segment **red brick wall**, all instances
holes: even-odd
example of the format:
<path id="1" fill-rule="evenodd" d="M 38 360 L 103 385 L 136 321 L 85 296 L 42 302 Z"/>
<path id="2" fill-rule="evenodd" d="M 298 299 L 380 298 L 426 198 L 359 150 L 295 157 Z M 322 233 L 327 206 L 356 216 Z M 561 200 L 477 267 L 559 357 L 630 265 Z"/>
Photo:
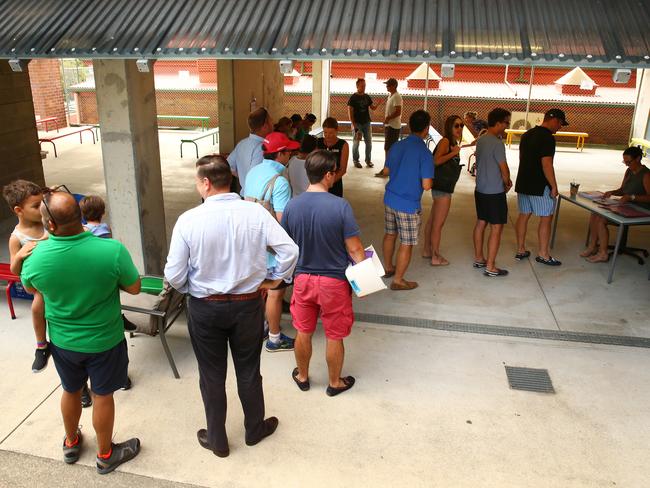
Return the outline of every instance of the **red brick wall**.
<path id="1" fill-rule="evenodd" d="M 210 127 L 218 127 L 218 100 L 216 91 L 204 92 L 172 91 L 156 91 L 157 114 L 162 115 L 183 115 L 210 116 Z M 98 118 L 95 91 L 78 92 L 78 102 L 80 118 L 80 124 L 98 124 Z M 171 121 L 162 121 L 161 125 L 165 126 L 198 127 L 198 122 L 169 120 Z"/>
<path id="2" fill-rule="evenodd" d="M 29 64 L 30 82 L 32 93 L 35 114 L 41 118 L 50 117 L 57 117 L 60 128 L 67 125 L 66 119 L 64 96 L 60 70 L 59 60 L 55 59 L 34 59 Z M 44 130 L 45 128 L 43 124 L 39 124 L 38 128 Z M 50 129 L 55 126 L 49 124 Z"/>
<path id="3" fill-rule="evenodd" d="M 573 105 L 556 102 L 550 103 L 532 101 L 529 111 L 543 113 L 551 108 L 560 108 L 564 110 L 571 125 L 567 130 L 590 133 L 587 144 L 597 144 L 623 146 L 627 144 L 634 110 L 633 106 L 619 107 L 596 105 Z M 431 115 L 433 127 L 440 131 L 447 116 L 460 115 L 469 110 L 478 112 L 480 118 L 487 119 L 488 112 L 497 106 L 512 111 L 526 112 L 526 100 L 482 100 L 428 97 L 428 111 Z M 330 97 L 330 114 L 339 120 L 348 120 L 347 105 L 348 94 L 337 94 Z M 402 121 L 406 123 L 413 112 L 423 108 L 425 97 L 402 95 L 403 99 Z M 285 97 L 285 114 L 300 113 L 299 107 L 305 105 L 296 93 L 289 97 Z M 373 95 L 374 100 L 381 100 L 380 106 L 373 115 L 373 120 L 378 121 L 382 120 L 386 97 Z M 379 127 L 373 129 L 376 134 L 383 134 L 383 129 Z"/>

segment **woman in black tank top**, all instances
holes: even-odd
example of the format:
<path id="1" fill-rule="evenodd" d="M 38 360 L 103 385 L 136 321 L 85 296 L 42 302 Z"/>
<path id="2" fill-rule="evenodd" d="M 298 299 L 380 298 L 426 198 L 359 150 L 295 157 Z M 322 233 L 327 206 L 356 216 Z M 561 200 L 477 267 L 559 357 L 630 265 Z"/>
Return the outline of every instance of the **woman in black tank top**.
<path id="1" fill-rule="evenodd" d="M 623 153 L 623 161 L 627 168 L 622 183 L 618 189 L 606 192 L 603 197 L 620 196 L 622 203 L 628 202 L 650 210 L 650 170 L 640 163 L 643 155 L 641 148 L 635 147 L 629 147 Z M 580 255 L 592 263 L 608 262 L 609 257 L 608 251 L 609 235 L 606 219 L 593 213 L 590 218 L 590 238 L 587 248 Z"/>
<path id="2" fill-rule="evenodd" d="M 349 148 L 348 144 L 345 140 L 338 138 L 338 122 L 334 117 L 329 117 L 324 120 L 322 125 L 324 137 L 318 139 L 317 145 L 318 149 L 324 149 L 336 154 L 338 167 L 337 174 L 337 179 L 329 192 L 339 197 L 343 197 L 343 186 L 342 179 L 347 171 L 347 167 L 349 154 Z"/>

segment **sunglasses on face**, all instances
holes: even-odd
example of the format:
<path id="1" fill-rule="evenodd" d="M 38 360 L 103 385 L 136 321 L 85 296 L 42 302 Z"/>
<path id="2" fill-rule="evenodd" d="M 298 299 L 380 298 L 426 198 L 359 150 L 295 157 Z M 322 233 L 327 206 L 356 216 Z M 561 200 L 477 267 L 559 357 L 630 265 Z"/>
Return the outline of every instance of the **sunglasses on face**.
<path id="1" fill-rule="evenodd" d="M 60 185 L 53 187 L 45 187 L 40 190 L 43 196 L 43 203 L 45 207 L 50 219 L 54 225 L 58 225 L 55 220 L 48 206 L 48 202 L 52 194 L 58 192 L 65 192 L 69 194 L 72 194 L 66 185 Z"/>
<path id="2" fill-rule="evenodd" d="M 454 124 L 454 127 L 455 129 L 462 128 L 460 129 L 464 128 L 464 124 L 460 124 L 456 123 L 458 124 Z"/>

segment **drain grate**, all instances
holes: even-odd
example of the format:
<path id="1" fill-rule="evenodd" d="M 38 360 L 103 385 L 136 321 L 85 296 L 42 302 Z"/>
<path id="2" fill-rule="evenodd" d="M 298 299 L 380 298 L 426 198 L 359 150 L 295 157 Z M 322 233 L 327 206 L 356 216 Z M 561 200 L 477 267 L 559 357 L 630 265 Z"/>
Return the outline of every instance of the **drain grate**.
<path id="1" fill-rule="evenodd" d="M 507 376 L 509 384 L 512 389 L 536 392 L 549 393 L 555 393 L 551 379 L 547 369 L 539 369 L 520 367 L 505 366 Z"/>

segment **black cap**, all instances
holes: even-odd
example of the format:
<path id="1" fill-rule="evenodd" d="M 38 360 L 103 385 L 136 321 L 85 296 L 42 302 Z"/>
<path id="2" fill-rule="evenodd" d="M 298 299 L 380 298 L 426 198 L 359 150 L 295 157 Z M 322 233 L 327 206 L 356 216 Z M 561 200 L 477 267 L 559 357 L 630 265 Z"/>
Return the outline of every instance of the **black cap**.
<path id="1" fill-rule="evenodd" d="M 389 86 L 393 86 L 397 87 L 398 86 L 398 82 L 397 81 L 395 78 L 389 78 L 388 80 L 383 83 Z"/>
<path id="2" fill-rule="evenodd" d="M 566 121 L 566 116 L 564 112 L 560 109 L 551 109 L 547 111 L 545 115 L 545 119 L 556 118 L 560 120 L 562 126 L 568 126 L 569 124 L 567 120 Z"/>

